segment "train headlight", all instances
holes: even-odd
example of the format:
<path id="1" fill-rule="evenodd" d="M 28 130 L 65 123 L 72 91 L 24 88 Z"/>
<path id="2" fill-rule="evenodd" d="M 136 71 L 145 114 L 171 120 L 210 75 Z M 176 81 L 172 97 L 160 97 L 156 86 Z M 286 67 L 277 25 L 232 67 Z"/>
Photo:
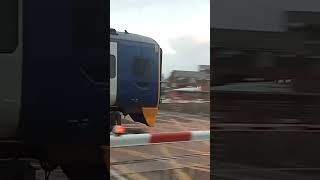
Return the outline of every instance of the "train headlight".
<path id="1" fill-rule="evenodd" d="M 114 134 L 119 136 L 120 135 L 125 134 L 126 130 L 126 128 L 122 126 L 114 126 L 113 130 L 112 131 Z"/>

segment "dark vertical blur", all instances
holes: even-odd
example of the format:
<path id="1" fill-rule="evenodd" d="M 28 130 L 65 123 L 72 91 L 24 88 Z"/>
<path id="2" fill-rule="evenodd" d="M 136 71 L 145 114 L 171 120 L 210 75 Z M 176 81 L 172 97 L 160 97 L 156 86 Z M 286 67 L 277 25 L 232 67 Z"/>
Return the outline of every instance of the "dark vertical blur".
<path id="1" fill-rule="evenodd" d="M 89 1 L 91 0 L 52 0 L 48 1 L 36 0 L 28 0 L 23 7 L 23 72 L 22 95 L 21 125 L 23 138 L 38 143 L 47 143 L 52 142 L 66 144 L 74 143 L 77 144 L 106 144 L 109 138 L 106 137 L 107 127 L 107 116 L 109 96 L 107 78 L 109 72 L 107 58 L 108 60 L 108 32 L 107 30 L 109 25 L 106 11 L 107 1 L 103 0 Z"/>
<path id="2" fill-rule="evenodd" d="M 320 179 L 320 157 L 318 153 L 320 149 L 318 141 L 320 137 L 320 86 L 318 82 L 320 78 L 320 9 L 319 2 L 310 0 L 306 1 L 276 1 L 272 0 L 250 1 L 218 0 L 211 3 L 211 80 L 211 98 L 212 164 L 212 175 L 214 179 Z"/>
<path id="3" fill-rule="evenodd" d="M 16 48 L 18 40 L 18 0 L 1 0 L 0 3 L 0 28 L 0 53 L 8 53 L 13 52 Z"/>

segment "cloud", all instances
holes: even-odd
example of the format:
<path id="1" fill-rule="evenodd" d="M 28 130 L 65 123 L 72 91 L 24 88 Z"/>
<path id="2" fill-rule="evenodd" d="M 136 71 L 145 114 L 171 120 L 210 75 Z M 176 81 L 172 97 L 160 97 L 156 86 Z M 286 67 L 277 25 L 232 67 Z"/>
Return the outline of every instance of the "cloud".
<path id="1" fill-rule="evenodd" d="M 164 73 L 167 74 L 172 70 L 176 69 L 187 70 L 196 70 L 198 64 L 194 60 L 198 55 L 199 64 L 209 64 L 210 60 L 209 58 L 210 22 L 210 0 L 194 0 L 190 1 L 180 0 L 163 0 L 159 1 L 149 0 L 110 0 L 110 6 L 111 13 L 110 20 L 111 27 L 121 31 L 128 30 L 128 32 L 143 35 L 152 38 L 158 42 L 162 48 L 164 53 L 163 56 L 164 61 L 163 66 Z M 189 59 L 183 61 L 180 59 Z"/>
<path id="2" fill-rule="evenodd" d="M 201 36 L 205 35 L 209 38 L 210 20 L 210 0 L 194 0 L 190 1 L 180 0 L 163 0 L 159 1 L 149 0 L 111 0 L 110 3 L 111 7 L 110 22 L 110 26 L 122 31 L 126 29 L 130 32 L 144 35 L 152 37 L 157 41 L 166 43 L 165 41 L 171 38 L 175 38 L 178 36 L 184 36 L 188 35 L 197 36 Z"/>
<path id="3" fill-rule="evenodd" d="M 208 65 L 210 61 L 210 43 L 209 41 L 205 42 L 200 42 L 190 36 L 187 36 L 169 40 L 171 45 L 174 50 L 175 48 L 176 54 L 164 54 L 163 57 L 163 72 L 165 75 L 165 77 L 169 77 L 168 76 L 172 70 L 197 70 L 199 64 L 200 65 Z"/>
<path id="4" fill-rule="evenodd" d="M 135 9 L 135 8 L 139 9 L 153 7 L 158 7 L 158 9 L 162 9 L 162 7 L 170 8 L 170 7 L 174 8 L 179 11 L 178 6 L 182 7 L 191 6 L 191 7 L 200 4 L 205 4 L 209 5 L 211 1 L 207 0 L 194 0 L 190 1 L 182 0 L 163 0 L 159 1 L 153 0 L 110 0 L 111 10 L 120 11 L 125 11 L 129 9 Z"/>

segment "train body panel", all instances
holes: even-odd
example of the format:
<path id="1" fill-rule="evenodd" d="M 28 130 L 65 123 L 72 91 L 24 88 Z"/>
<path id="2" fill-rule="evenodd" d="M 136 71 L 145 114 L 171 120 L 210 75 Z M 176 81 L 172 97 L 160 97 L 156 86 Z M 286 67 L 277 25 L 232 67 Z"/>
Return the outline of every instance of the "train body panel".
<path id="1" fill-rule="evenodd" d="M 105 39 L 108 35 L 106 31 L 97 32 L 96 29 L 104 29 L 107 25 L 103 14 L 104 10 L 101 5 L 104 1 L 98 1 L 84 13 L 79 9 L 87 7 L 85 1 L 72 2 L 71 0 L 60 0 L 44 2 L 40 0 L 2 0 L 0 4 L 0 23 L 4 28 L 0 29 L 0 81 L 1 85 L 0 92 L 0 140 L 12 139 L 38 143 L 50 142 L 75 141 L 81 144 L 90 133 L 95 138 L 100 136 L 99 143 L 105 143 L 106 124 L 105 120 L 107 92 L 105 91 L 107 83 L 105 78 L 107 70 L 105 48 L 106 50 Z M 88 24 L 92 24 L 96 28 L 88 29 Z M 93 19 L 102 23 L 97 23 L 91 20 Z M 90 138 L 87 142 L 93 142 Z M 67 138 L 58 138 L 58 136 Z"/>
<path id="2" fill-rule="evenodd" d="M 17 12 L 21 12 L 22 4 L 22 0 L 5 0 L 0 2 L 0 8 L 1 13 L 0 22 L 3 27 L 7 27 L 0 30 L 0 40 L 1 38 L 0 47 L 0 82 L 1 86 L 0 91 L 0 139 L 4 139 L 14 137 L 16 133 L 19 121 L 19 114 L 21 103 L 21 91 L 22 69 L 22 43 L 22 14 Z"/>
<path id="3" fill-rule="evenodd" d="M 0 155 L 1 159 L 14 159 L 13 166 L 11 161 L 3 161 L 2 166 L 9 170 L 8 172 L 0 172 L 0 177 L 17 177 L 16 175 L 22 169 L 32 180 L 34 171 L 27 166 L 34 159 L 39 160 L 42 168 L 51 171 L 60 166 L 69 179 L 74 179 L 73 175 L 87 179 L 97 176 L 103 177 L 106 173 L 106 168 L 105 150 L 101 149 L 101 145 L 106 145 L 108 141 L 107 130 L 106 111 L 108 110 L 107 75 L 107 56 L 106 51 L 107 45 L 104 40 L 109 36 L 105 28 L 109 25 L 107 21 L 106 4 L 105 0 L 98 0 L 93 2 L 86 0 L 50 0 L 46 1 L 38 0 L 0 0 L 0 7 L 0 74 Z M 96 169 L 92 175 L 86 171 L 83 176 L 77 168 L 90 166 Z"/>
<path id="4" fill-rule="evenodd" d="M 161 51 L 159 46 L 155 41 L 150 38 L 133 34 L 117 32 L 111 35 L 111 54 L 116 51 L 112 49 L 116 44 L 117 60 L 116 58 L 117 66 L 113 65 L 117 72 L 116 79 L 117 82 L 115 87 L 114 79 L 110 79 L 110 89 L 116 89 L 116 101 L 110 101 L 110 105 L 114 107 L 117 110 L 130 115 L 133 120 L 146 124 L 153 127 L 155 123 L 155 117 L 159 101 L 159 97 L 161 61 L 160 56 Z M 114 98 L 112 94 L 114 94 L 115 90 L 110 91 L 110 97 Z"/>

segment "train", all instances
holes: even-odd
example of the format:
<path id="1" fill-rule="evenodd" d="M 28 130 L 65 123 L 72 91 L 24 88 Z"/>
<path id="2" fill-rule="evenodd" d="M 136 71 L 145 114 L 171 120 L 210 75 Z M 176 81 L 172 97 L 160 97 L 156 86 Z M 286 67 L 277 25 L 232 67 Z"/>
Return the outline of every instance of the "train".
<path id="1" fill-rule="evenodd" d="M 108 102 L 109 97 L 107 76 L 108 70 L 107 54 L 108 46 L 105 41 L 108 37 L 108 19 L 106 9 L 107 5 L 105 0 L 90 1 L 86 0 L 50 0 L 46 1 L 38 0 L 2 0 L 0 6 L 0 67 L 0 159 L 10 159 L 30 158 L 39 160 L 42 168 L 47 171 L 51 171 L 59 165 L 69 178 L 80 177 L 87 179 L 103 179 L 107 171 L 107 149 L 103 148 L 108 142 L 107 130 L 108 126 L 107 122 Z M 89 175 L 90 169 L 95 172 Z"/>
<path id="2" fill-rule="evenodd" d="M 296 90 L 302 89 L 311 91 L 320 89 L 313 84 L 306 85 L 301 78 L 296 77 L 304 74 L 312 76 L 311 73 L 317 64 L 318 55 L 317 42 L 312 42 L 318 40 L 317 33 L 319 29 L 319 24 L 317 20 L 320 16 L 318 5 L 319 1 L 309 0 L 305 2 L 284 0 L 280 2 L 274 0 L 270 1 L 266 0 L 252 2 L 249 0 L 236 1 L 232 0 L 226 1 L 222 1 L 218 0 L 213 7 L 215 9 L 212 16 L 211 33 L 216 35 L 212 44 L 211 53 L 215 59 L 212 63 L 215 72 L 211 74 L 214 85 L 220 85 L 242 81 L 248 79 L 281 80 L 292 79 L 295 85 Z M 229 9 L 230 3 L 239 8 L 229 13 L 225 13 L 225 9 Z M 257 6 L 263 6 L 268 7 L 263 11 L 258 11 Z M 299 85 L 304 84 L 303 88 Z M 313 74 L 317 73 L 316 69 Z M 306 66 L 310 63 L 310 67 Z"/>
<path id="3" fill-rule="evenodd" d="M 241 0 L 217 0 L 211 5 L 212 17 L 211 32 L 214 38 L 211 42 L 211 65 L 213 69 L 211 75 L 213 81 L 211 89 L 211 96 L 214 100 L 211 110 L 215 127 L 211 126 L 213 141 L 213 167 L 216 171 L 215 177 L 235 177 L 233 173 L 224 174 L 223 171 L 230 172 L 234 169 L 241 167 L 248 170 L 242 171 L 241 178 L 246 179 L 256 178 L 257 176 L 268 179 L 291 179 L 299 174 L 313 177 L 318 171 L 307 171 L 311 169 L 316 169 L 320 167 L 320 159 L 317 151 L 320 147 L 318 141 L 320 135 L 319 131 L 320 89 L 319 83 L 315 83 L 320 79 L 320 37 L 320 25 L 319 21 L 320 15 L 319 1 L 311 0 L 304 1 L 294 0 L 263 0 L 259 1 Z M 272 176 L 273 172 L 279 173 L 282 169 L 295 175 L 290 178 L 279 174 Z M 254 173 L 256 169 L 268 169 L 268 173 L 262 173 L 258 175 Z M 306 179 L 302 175 L 300 179 Z M 304 167 L 297 172 L 300 167 Z M 270 169 L 278 169 L 274 171 Z"/>
<path id="4" fill-rule="evenodd" d="M 136 34 L 129 33 L 128 31 L 120 32 L 111 28 L 110 31 L 110 112 L 111 129 L 115 125 L 121 123 L 121 116 L 118 114 L 129 115 L 133 121 L 145 124 L 145 125 L 153 127 L 156 123 L 156 117 L 158 110 L 158 106 L 160 102 L 160 91 L 161 87 L 160 83 L 161 79 L 162 63 L 162 50 L 157 42 L 151 38 Z"/>

